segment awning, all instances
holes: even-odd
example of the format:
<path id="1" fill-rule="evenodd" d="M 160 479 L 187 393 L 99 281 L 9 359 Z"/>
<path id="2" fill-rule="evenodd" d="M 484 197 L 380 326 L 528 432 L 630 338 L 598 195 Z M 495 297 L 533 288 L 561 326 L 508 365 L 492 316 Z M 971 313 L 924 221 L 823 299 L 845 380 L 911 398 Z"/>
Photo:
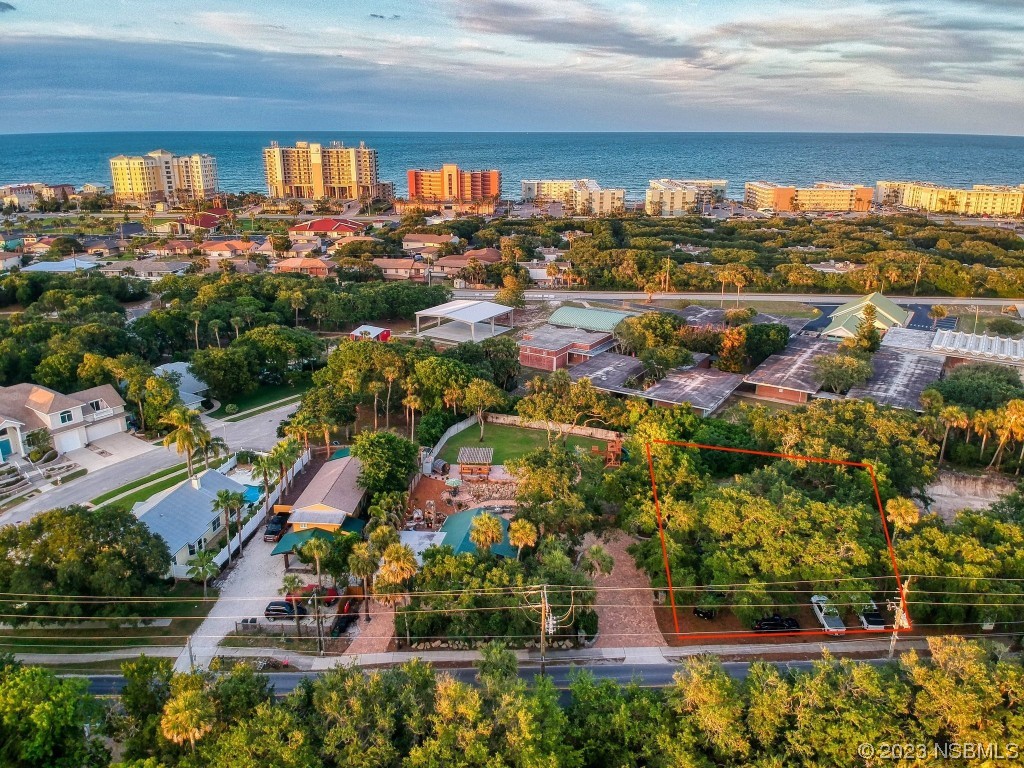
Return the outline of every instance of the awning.
<path id="1" fill-rule="evenodd" d="M 272 555 L 289 554 L 294 552 L 302 547 L 308 541 L 312 538 L 321 538 L 330 541 L 334 539 L 335 534 L 319 529 L 305 529 L 307 530 L 289 532 L 280 539 L 271 553 Z"/>

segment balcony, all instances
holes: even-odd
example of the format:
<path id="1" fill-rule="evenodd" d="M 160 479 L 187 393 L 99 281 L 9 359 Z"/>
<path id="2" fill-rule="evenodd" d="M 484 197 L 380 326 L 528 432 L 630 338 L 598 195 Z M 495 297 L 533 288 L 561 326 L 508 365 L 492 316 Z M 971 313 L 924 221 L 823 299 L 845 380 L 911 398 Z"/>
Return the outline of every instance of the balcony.
<path id="1" fill-rule="evenodd" d="M 108 407 L 85 415 L 85 423 L 92 423 L 102 421 L 115 415 L 118 411 L 114 408 Z"/>

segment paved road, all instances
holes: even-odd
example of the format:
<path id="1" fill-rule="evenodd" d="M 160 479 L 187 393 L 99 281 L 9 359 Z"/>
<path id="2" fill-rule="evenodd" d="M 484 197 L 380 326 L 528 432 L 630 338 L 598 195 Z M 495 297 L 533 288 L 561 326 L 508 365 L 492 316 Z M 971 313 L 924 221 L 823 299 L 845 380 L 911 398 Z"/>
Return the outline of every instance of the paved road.
<path id="1" fill-rule="evenodd" d="M 600 680 L 612 680 L 621 685 L 636 682 L 646 687 L 666 687 L 672 684 L 678 665 L 673 663 L 655 664 L 548 664 L 545 669 L 557 688 L 563 690 L 568 689 L 572 676 L 584 669 Z M 303 680 L 319 676 L 322 672 L 284 672 L 268 674 L 277 695 L 282 695 L 293 691 Z M 117 696 L 124 685 L 124 677 L 117 675 L 88 675 L 90 694 L 102 696 Z M 722 667 L 735 679 L 742 680 L 747 677 L 752 662 L 725 662 Z M 771 662 L 782 670 L 797 671 L 810 671 L 815 661 L 791 661 L 787 662 Z M 477 674 L 474 667 L 442 670 L 463 682 L 474 682 Z M 520 667 L 518 676 L 531 682 L 540 671 L 539 667 Z M 890 662 L 886 658 L 861 660 L 879 667 Z"/>
<path id="2" fill-rule="evenodd" d="M 625 291 L 593 291 L 545 290 L 539 289 L 525 291 L 527 300 L 594 301 L 647 301 L 647 294 L 643 292 Z M 743 292 L 740 301 L 763 301 L 837 305 L 855 299 L 860 299 L 861 295 L 764 293 Z M 917 297 L 889 297 L 902 306 L 918 304 L 929 307 L 934 304 L 965 306 L 977 305 L 982 306 L 1001 307 L 1016 303 L 1012 299 L 996 298 Z M 694 293 L 688 292 L 658 292 L 653 295 L 654 301 L 721 301 L 721 292 Z M 453 290 L 454 299 L 492 299 L 496 290 L 465 290 Z"/>
<path id="3" fill-rule="evenodd" d="M 55 487 L 25 502 L 0 516 L 0 525 L 11 524 L 27 521 L 40 512 L 59 507 L 87 502 L 95 497 L 164 468 L 182 463 L 183 459 L 172 449 L 160 448 L 90 473 L 65 486 Z M 238 422 L 226 422 L 204 416 L 204 421 L 214 436 L 222 436 L 232 449 L 269 449 L 280 439 L 275 435 L 279 422 L 298 407 L 292 403 Z"/>

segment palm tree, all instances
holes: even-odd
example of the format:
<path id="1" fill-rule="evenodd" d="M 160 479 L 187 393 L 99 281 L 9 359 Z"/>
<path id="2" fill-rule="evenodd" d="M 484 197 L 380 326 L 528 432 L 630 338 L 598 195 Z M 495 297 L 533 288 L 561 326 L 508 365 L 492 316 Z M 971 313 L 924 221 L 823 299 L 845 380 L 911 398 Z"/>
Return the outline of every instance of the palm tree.
<path id="1" fill-rule="evenodd" d="M 207 599 L 207 587 L 209 579 L 214 578 L 220 572 L 220 568 L 215 561 L 215 553 L 211 550 L 201 550 L 194 556 L 189 559 L 187 575 L 192 579 L 202 581 L 203 587 L 203 598 Z"/>
<path id="2" fill-rule="evenodd" d="M 214 510 L 224 515 L 224 524 L 227 534 L 228 565 L 232 562 L 231 543 L 231 539 L 229 527 L 232 513 L 239 513 L 245 502 L 243 493 L 231 491 L 227 489 L 222 489 L 217 492 L 212 506 Z M 239 554 L 241 549 L 241 543 L 240 541 Z"/>
<path id="3" fill-rule="evenodd" d="M 243 319 L 236 316 L 230 317 L 230 323 L 234 330 L 236 335 L 236 339 L 238 339 L 240 334 L 240 329 L 244 323 Z"/>
<path id="4" fill-rule="evenodd" d="M 308 413 L 300 409 L 292 418 L 289 424 L 284 427 L 284 434 L 296 441 L 301 440 L 303 445 L 304 451 L 309 452 L 309 438 L 315 426 L 312 419 Z"/>
<path id="5" fill-rule="evenodd" d="M 175 444 L 177 453 L 186 455 L 187 473 L 190 478 L 193 474 L 193 457 L 197 449 L 210 434 L 202 422 L 200 412 L 182 405 L 172 408 L 159 422 L 173 428 L 163 439 L 162 444 L 165 448 Z"/>
<path id="6" fill-rule="evenodd" d="M 608 553 L 603 546 L 596 543 L 580 554 L 577 565 L 592 578 L 598 575 L 606 575 L 610 574 L 614 566 L 614 560 Z"/>
<path id="7" fill-rule="evenodd" d="M 220 329 L 223 327 L 223 322 L 219 320 L 214 319 L 209 322 L 208 326 L 215 336 L 216 342 L 219 349 L 221 346 L 221 340 L 219 334 Z"/>
<path id="8" fill-rule="evenodd" d="M 289 485 L 287 473 L 289 468 L 296 462 L 301 454 L 301 448 L 296 440 L 289 438 L 278 443 L 272 450 L 270 455 L 274 457 L 278 463 L 279 470 L 282 487 L 282 492 L 289 490 Z"/>
<path id="9" fill-rule="evenodd" d="M 387 383 L 387 389 L 385 401 L 385 428 L 390 429 L 390 406 L 393 384 L 403 374 L 403 369 L 400 359 L 392 364 L 386 365 L 382 368 L 381 373 Z"/>
<path id="10" fill-rule="evenodd" d="M 892 541 L 895 541 L 896 535 L 909 530 L 920 520 L 920 510 L 914 502 L 907 498 L 898 497 L 887 500 L 885 507 L 887 518 L 893 527 Z"/>
<path id="11" fill-rule="evenodd" d="M 423 406 L 421 398 L 417 395 L 411 393 L 403 399 L 403 404 L 408 410 L 410 416 L 409 421 L 410 428 L 409 439 L 414 441 L 415 431 L 415 425 L 416 411 L 421 410 Z"/>
<path id="12" fill-rule="evenodd" d="M 367 390 L 373 395 L 373 408 L 374 428 L 375 432 L 378 428 L 379 406 L 380 397 L 384 392 L 386 388 L 384 383 L 380 381 L 372 381 L 367 386 Z"/>
<path id="13" fill-rule="evenodd" d="M 195 752 L 196 742 L 213 729 L 214 713 L 213 699 L 202 689 L 187 689 L 177 694 L 165 704 L 161 720 L 161 731 L 167 739 L 180 746 L 186 742 L 190 743 L 191 753 Z"/>
<path id="14" fill-rule="evenodd" d="M 942 407 L 939 416 L 940 421 L 944 424 L 944 432 L 940 450 L 939 465 L 943 463 L 948 436 L 951 429 L 965 429 L 971 424 L 970 420 L 966 412 L 960 407 L 953 405 Z"/>
<path id="15" fill-rule="evenodd" d="M 382 554 L 381 560 L 374 579 L 374 592 L 380 602 L 387 604 L 396 605 L 401 598 L 401 594 L 396 591 L 400 587 L 417 572 L 418 567 L 414 552 L 409 546 L 399 543 L 389 544 Z"/>
<path id="16" fill-rule="evenodd" d="M 995 432 L 999 439 L 998 447 L 988 467 L 1000 470 L 1003 452 L 1007 443 L 1011 440 L 1024 440 L 1024 400 L 1015 399 L 1008 401 L 999 414 L 999 420 L 995 428 Z"/>
<path id="17" fill-rule="evenodd" d="M 378 559 L 372 551 L 368 542 L 359 542 L 352 547 L 347 562 L 349 572 L 358 578 L 362 579 L 364 596 L 368 602 L 371 581 L 377 569 Z"/>
<path id="18" fill-rule="evenodd" d="M 312 558 L 314 562 L 319 587 L 323 586 L 322 581 L 321 566 L 322 560 L 330 554 L 331 547 L 328 541 L 322 538 L 318 538 L 314 537 L 307 540 L 300 550 L 301 554 L 307 558 Z"/>
<path id="19" fill-rule="evenodd" d="M 253 472 L 260 476 L 263 482 L 264 490 L 264 498 L 266 511 L 269 511 L 270 495 L 270 477 L 275 474 L 277 467 L 276 457 L 269 453 L 256 456 L 252 464 L 252 468 Z"/>
<path id="20" fill-rule="evenodd" d="M 987 440 L 991 436 L 993 428 L 997 420 L 996 414 L 990 410 L 979 410 L 973 415 L 972 424 L 973 429 L 981 437 L 981 446 L 979 454 L 979 459 L 983 456 Z"/>
<path id="21" fill-rule="evenodd" d="M 199 350 L 199 326 L 202 316 L 200 312 L 193 312 L 188 316 L 194 325 L 194 337 L 196 350 Z"/>
<path id="22" fill-rule="evenodd" d="M 286 574 L 282 581 L 282 587 L 278 592 L 286 597 L 289 595 L 299 595 L 303 587 L 305 586 L 301 578 L 294 574 Z M 302 637 L 301 625 L 300 621 L 301 617 L 298 610 L 299 604 L 298 597 L 294 605 L 294 617 L 297 635 Z"/>
<path id="23" fill-rule="evenodd" d="M 210 469 L 210 458 L 215 459 L 230 452 L 230 448 L 222 437 L 218 436 L 214 437 L 206 430 L 204 435 L 200 435 L 200 441 L 199 448 L 204 460 L 205 469 Z"/>
<path id="24" fill-rule="evenodd" d="M 524 519 L 513 519 L 510 524 L 508 530 L 509 544 L 517 548 L 517 560 L 520 559 L 522 549 L 525 547 L 531 547 L 535 545 L 537 540 L 538 534 L 536 527 L 529 521 Z"/>
<path id="25" fill-rule="evenodd" d="M 295 327 L 299 326 L 299 311 L 306 306 L 306 298 L 304 292 L 297 290 L 292 292 L 289 298 L 290 303 L 295 312 Z"/>
<path id="26" fill-rule="evenodd" d="M 408 503 L 408 492 L 385 492 L 377 495 L 374 499 L 375 503 L 369 507 L 368 512 L 369 520 L 366 527 L 368 533 L 377 528 L 384 526 L 389 526 L 397 530 L 401 525 L 405 517 L 405 513 Z"/>
<path id="27" fill-rule="evenodd" d="M 471 542 L 485 555 L 489 553 L 492 546 L 500 542 L 503 537 L 503 528 L 498 517 L 486 512 L 482 512 L 472 519 L 469 536 Z"/>

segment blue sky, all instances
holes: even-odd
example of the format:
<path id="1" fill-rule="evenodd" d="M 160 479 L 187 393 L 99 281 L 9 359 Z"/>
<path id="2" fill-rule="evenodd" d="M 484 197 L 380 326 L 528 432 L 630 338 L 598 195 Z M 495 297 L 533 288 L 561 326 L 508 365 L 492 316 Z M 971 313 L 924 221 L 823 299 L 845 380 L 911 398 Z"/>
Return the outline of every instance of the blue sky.
<path id="1" fill-rule="evenodd" d="M 648 2 L 593 0 L 170 0 L 9 0 L 0 3 L 0 71 L 4 72 L 2 133 L 78 130 L 702 130 L 823 130 L 1024 134 L 1024 0 L 730 0 L 652 0 Z"/>

